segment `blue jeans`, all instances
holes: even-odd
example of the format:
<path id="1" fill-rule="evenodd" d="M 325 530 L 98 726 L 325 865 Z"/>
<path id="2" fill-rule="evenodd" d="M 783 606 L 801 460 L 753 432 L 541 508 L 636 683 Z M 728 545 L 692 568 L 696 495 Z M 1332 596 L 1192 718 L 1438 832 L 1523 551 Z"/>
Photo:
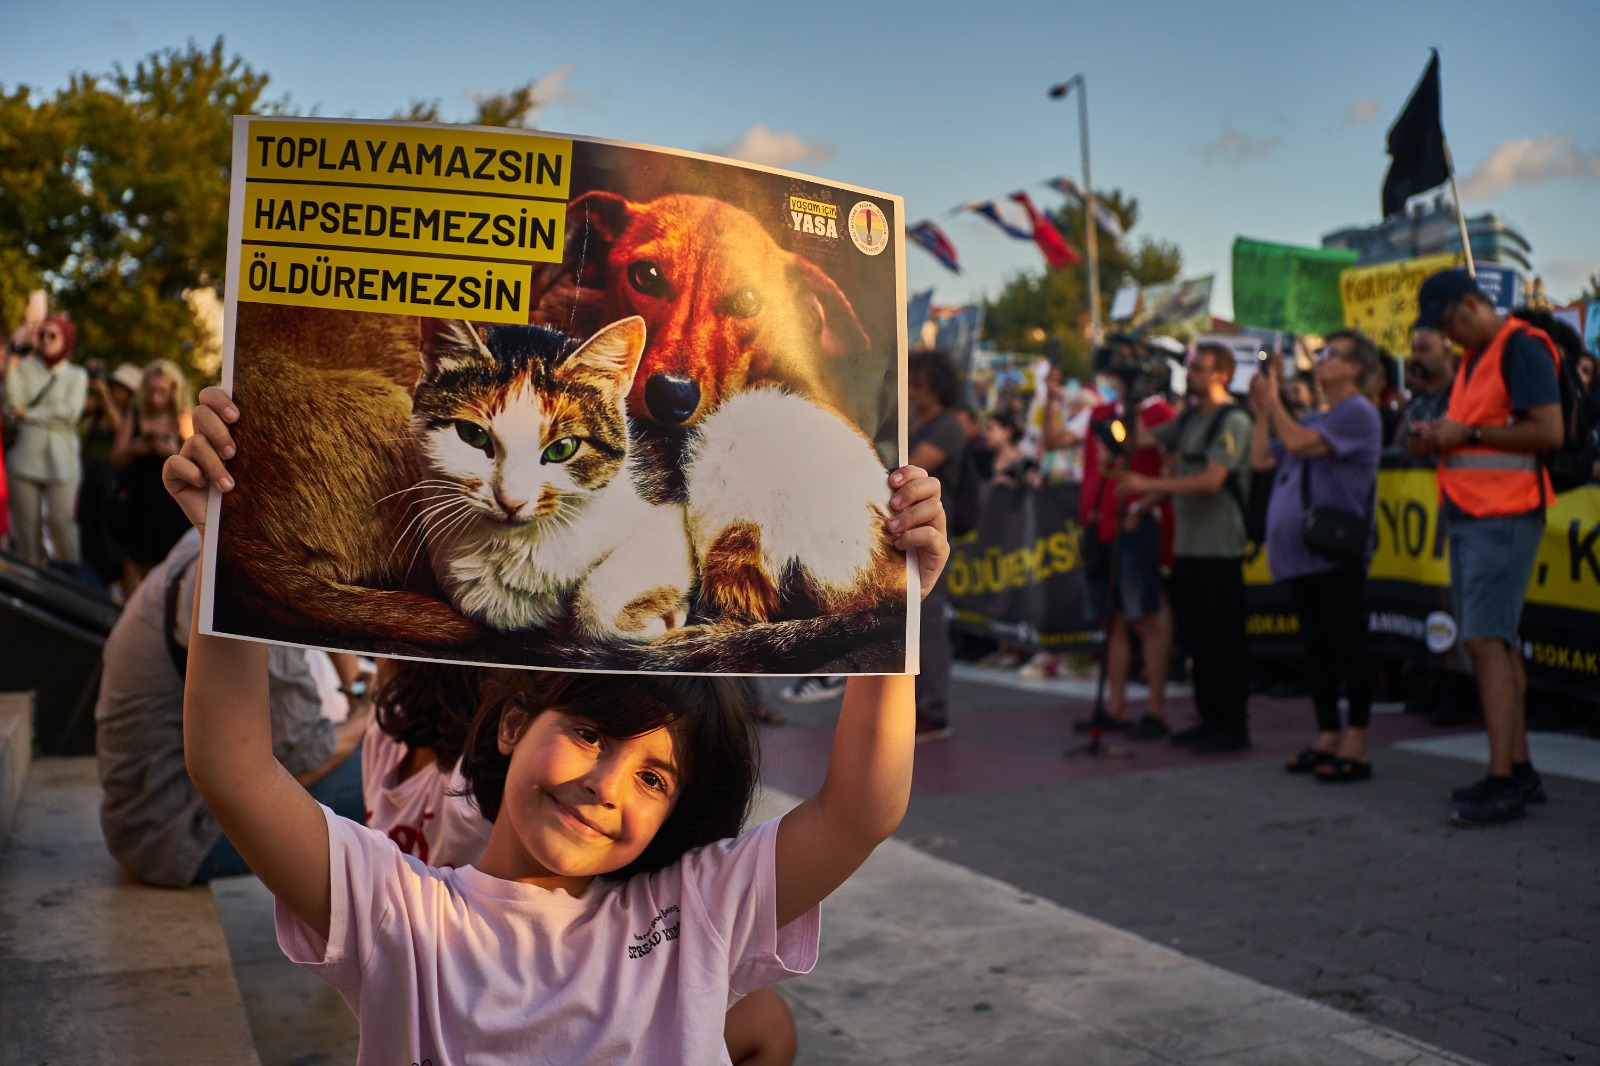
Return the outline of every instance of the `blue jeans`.
<path id="1" fill-rule="evenodd" d="M 365 812 L 362 790 L 361 749 L 359 745 L 351 755 L 307 790 L 313 798 L 342 817 L 364 824 Z M 220 837 L 206 857 L 194 879 L 195 884 L 207 883 L 214 878 L 246 875 L 253 872 L 229 839 L 225 835 Z"/>

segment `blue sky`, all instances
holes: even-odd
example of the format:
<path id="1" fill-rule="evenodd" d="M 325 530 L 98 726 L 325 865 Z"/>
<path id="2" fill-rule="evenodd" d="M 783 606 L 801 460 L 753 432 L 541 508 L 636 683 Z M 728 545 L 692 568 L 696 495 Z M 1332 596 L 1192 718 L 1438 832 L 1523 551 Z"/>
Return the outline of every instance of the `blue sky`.
<path id="1" fill-rule="evenodd" d="M 1134 232 L 1177 242 L 1188 274 L 1218 273 L 1213 312 L 1229 311 L 1228 256 L 1235 235 L 1314 245 L 1330 229 L 1378 221 L 1385 136 L 1435 46 L 1441 50 L 1444 122 L 1469 213 L 1495 210 L 1523 231 L 1554 298 L 1569 299 L 1600 266 L 1600 113 L 1593 108 L 1600 4 L 1585 0 L 1514 6 L 1504 2 L 1190 3 L 846 3 L 827 0 L 790 6 L 747 3 L 419 3 L 115 3 L 64 3 L 12 8 L 4 82 L 53 91 L 76 70 L 100 72 L 166 47 L 224 36 L 227 49 L 272 78 L 270 92 L 328 116 L 385 117 L 415 99 L 438 99 L 447 118 L 467 118 L 474 92 L 500 91 L 537 77 L 550 95 L 537 125 L 566 133 L 760 157 L 761 161 L 905 196 L 909 221 L 932 217 L 957 246 L 966 272 L 957 278 L 916 247 L 907 252 L 909 289 L 933 287 L 941 304 L 993 295 L 1011 273 L 1041 269 L 1038 253 L 954 206 L 1028 187 L 1042 206 L 1059 200 L 1037 183 L 1063 171 L 1081 179 L 1076 101 L 1047 99 L 1046 87 L 1080 72 L 1087 77 L 1093 175 L 1098 189 L 1119 188 L 1139 198 L 1142 216 Z"/>

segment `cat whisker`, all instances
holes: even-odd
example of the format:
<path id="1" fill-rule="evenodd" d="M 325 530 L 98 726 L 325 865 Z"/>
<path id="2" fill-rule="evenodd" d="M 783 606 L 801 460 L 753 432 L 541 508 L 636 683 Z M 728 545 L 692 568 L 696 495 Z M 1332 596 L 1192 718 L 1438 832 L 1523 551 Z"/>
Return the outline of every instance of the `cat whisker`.
<path id="1" fill-rule="evenodd" d="M 408 579 L 430 536 L 437 542 L 441 543 L 458 534 L 469 526 L 474 510 L 469 506 L 463 506 L 458 512 L 447 516 L 440 525 L 428 531 L 428 536 L 418 536 L 418 542 L 404 571 L 404 579 Z"/>
<path id="2" fill-rule="evenodd" d="M 453 506 L 466 506 L 465 501 L 455 494 L 445 494 L 428 504 L 408 521 L 396 538 L 395 545 L 391 548 L 390 557 L 392 559 L 409 537 L 415 533 L 418 546 L 425 542 L 429 519 L 436 514 L 446 511 Z"/>
<path id="3" fill-rule="evenodd" d="M 383 496 L 373 501 L 372 507 L 394 497 L 402 495 L 406 493 L 434 489 L 446 488 L 459 490 L 460 486 L 458 483 L 442 479 L 427 479 Z"/>

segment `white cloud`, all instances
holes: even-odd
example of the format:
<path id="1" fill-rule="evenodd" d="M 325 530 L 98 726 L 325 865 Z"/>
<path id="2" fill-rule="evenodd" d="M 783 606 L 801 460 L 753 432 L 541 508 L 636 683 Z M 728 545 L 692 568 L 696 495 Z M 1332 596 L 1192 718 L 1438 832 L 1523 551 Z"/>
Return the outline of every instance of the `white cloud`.
<path id="1" fill-rule="evenodd" d="M 1357 125 L 1378 118 L 1380 114 L 1379 104 L 1376 100 L 1369 98 L 1359 98 L 1352 102 L 1344 118 L 1343 123 L 1346 127 Z"/>
<path id="2" fill-rule="evenodd" d="M 757 123 L 737 142 L 732 145 L 713 149 L 713 153 L 767 166 L 784 167 L 797 163 L 821 164 L 830 161 L 835 156 L 835 147 L 825 142 L 807 142 L 796 133 L 771 131 L 763 123 Z"/>
<path id="3" fill-rule="evenodd" d="M 1600 179 L 1600 152 L 1583 152 L 1569 135 L 1546 134 L 1539 137 L 1502 142 L 1461 184 L 1462 199 L 1480 199 L 1515 185 L 1536 185 L 1561 177 Z"/>
<path id="4" fill-rule="evenodd" d="M 1282 135 L 1274 134 L 1261 138 L 1251 138 L 1234 129 L 1230 123 L 1225 122 L 1221 133 L 1217 139 L 1200 147 L 1201 154 L 1206 163 L 1210 164 L 1220 159 L 1226 162 L 1235 162 L 1267 156 L 1282 143 Z"/>
<path id="5" fill-rule="evenodd" d="M 567 63 L 536 79 L 534 95 L 538 105 L 546 108 L 556 104 L 575 105 L 585 103 L 585 97 L 580 93 L 567 87 L 567 83 L 575 68 L 573 63 Z"/>

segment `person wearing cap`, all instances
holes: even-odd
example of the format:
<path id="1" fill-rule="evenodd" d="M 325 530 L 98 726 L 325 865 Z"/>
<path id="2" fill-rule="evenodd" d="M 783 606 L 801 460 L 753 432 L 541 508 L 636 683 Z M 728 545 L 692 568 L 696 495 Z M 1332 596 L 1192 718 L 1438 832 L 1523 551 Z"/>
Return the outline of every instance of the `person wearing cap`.
<path id="1" fill-rule="evenodd" d="M 1544 528 L 1544 507 L 1555 495 L 1537 454 L 1562 445 L 1558 350 L 1547 334 L 1514 317 L 1500 315 L 1466 270 L 1436 272 L 1421 287 L 1416 328 L 1433 327 L 1464 349 L 1444 417 L 1408 426 L 1408 446 L 1416 455 L 1437 455 L 1441 513 L 1449 539 L 1452 599 L 1461 636 L 1472 661 L 1489 736 L 1489 774 L 1479 781 L 1453 791 L 1452 823 L 1464 826 L 1491 825 L 1522 816 L 1526 804 L 1545 801 L 1542 782 L 1531 764 L 1526 735 L 1526 676 L 1518 639 L 1520 616 Z"/>
<path id="2" fill-rule="evenodd" d="M 76 340 L 76 328 L 64 315 L 46 317 L 37 330 L 35 349 L 12 366 L 6 376 L 5 391 L 8 407 L 4 417 L 18 422 L 17 438 L 5 455 L 10 498 L 10 513 L 17 552 L 31 565 L 39 566 L 45 563 L 43 532 L 47 520 L 54 563 L 64 569 L 75 570 L 79 561 L 79 546 L 73 511 L 81 466 L 77 421 L 83 409 L 88 386 L 88 372 L 70 362 Z"/>

